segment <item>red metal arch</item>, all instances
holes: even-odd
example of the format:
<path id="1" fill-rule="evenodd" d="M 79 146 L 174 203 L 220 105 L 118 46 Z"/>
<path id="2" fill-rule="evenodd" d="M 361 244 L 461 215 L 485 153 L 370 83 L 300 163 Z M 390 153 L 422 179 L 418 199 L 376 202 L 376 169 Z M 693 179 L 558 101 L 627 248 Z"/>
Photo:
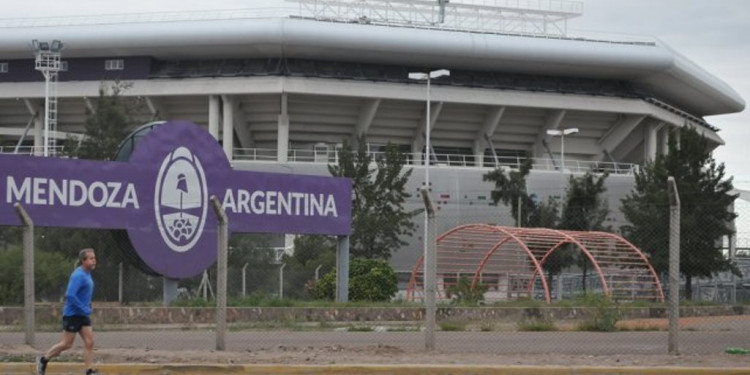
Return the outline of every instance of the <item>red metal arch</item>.
<path id="1" fill-rule="evenodd" d="M 509 299 L 515 294 L 531 296 L 536 277 L 543 274 L 542 267 L 552 253 L 568 242 L 575 245 L 588 258 L 597 274 L 604 293 L 620 299 L 643 299 L 663 301 L 664 297 L 658 277 L 643 253 L 625 239 L 612 233 L 597 232 L 564 231 L 545 228 L 526 228 L 504 227 L 486 224 L 465 224 L 452 229 L 439 236 L 437 240 L 438 290 L 438 297 L 462 277 L 472 275 L 471 287 L 475 288 L 484 275 L 488 280 L 485 284 L 494 288 L 494 292 L 486 292 L 485 296 L 494 293 L 494 298 Z M 423 289 L 423 257 L 419 257 L 412 271 L 406 294 L 407 300 L 415 300 L 417 292 Z M 546 278 L 540 277 L 545 299 L 550 302 L 550 293 Z M 524 284 L 525 293 L 517 288 Z"/>
<path id="2" fill-rule="evenodd" d="M 478 266 L 472 281 L 472 288 L 475 288 L 485 266 L 495 252 L 499 248 L 508 241 L 512 239 L 527 253 L 531 261 L 534 263 L 535 269 L 541 270 L 541 265 L 534 256 L 530 249 L 525 244 L 525 243 L 513 234 L 503 227 L 496 226 L 491 228 L 494 230 L 500 231 L 509 236 L 498 243 L 489 250 Z M 544 291 L 547 302 L 550 302 L 551 298 L 546 279 L 542 278 L 542 283 L 544 287 Z M 531 290 L 529 289 L 529 294 L 531 294 Z"/>
<path id="3" fill-rule="evenodd" d="M 555 230 L 551 230 L 562 235 L 565 240 L 559 242 L 544 255 L 540 262 L 543 265 L 552 253 L 558 249 L 564 244 L 569 243 L 575 244 L 586 256 L 592 263 L 602 284 L 603 293 L 609 295 L 610 293 L 609 289 L 601 269 L 593 256 L 584 245 L 583 245 L 573 237 L 569 235 L 570 232 Z M 542 269 L 540 266 L 539 270 L 539 274 L 541 274 Z M 534 278 L 538 275 L 535 273 Z M 546 279 L 542 277 L 542 281 Z"/>

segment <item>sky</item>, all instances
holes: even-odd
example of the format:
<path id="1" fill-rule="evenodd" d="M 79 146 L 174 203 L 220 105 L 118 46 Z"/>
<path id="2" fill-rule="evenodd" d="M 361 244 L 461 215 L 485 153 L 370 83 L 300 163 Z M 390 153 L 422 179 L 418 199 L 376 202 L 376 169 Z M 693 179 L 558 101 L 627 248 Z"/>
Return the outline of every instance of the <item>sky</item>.
<path id="1" fill-rule="evenodd" d="M 585 14 L 568 22 L 568 31 L 572 33 L 598 34 L 604 36 L 608 34 L 626 34 L 656 37 L 709 72 L 727 83 L 742 96 L 745 101 L 750 101 L 750 76 L 747 72 L 750 61 L 750 7 L 747 0 L 582 0 Z M 222 10 L 267 7 L 296 7 L 296 4 L 280 0 L 157 0 L 133 0 L 123 1 L 101 0 L 40 0 L 18 1 L 4 0 L 0 18 L 37 17 L 173 11 Z M 720 129 L 719 134 L 727 144 L 720 147 L 714 153 L 716 160 L 725 164 L 728 176 L 734 176 L 735 186 L 750 190 L 750 157 L 746 156 L 745 142 L 750 142 L 750 111 L 746 110 L 741 113 L 707 117 L 707 121 Z M 456 2 L 492 3 L 494 0 L 452 0 Z"/>

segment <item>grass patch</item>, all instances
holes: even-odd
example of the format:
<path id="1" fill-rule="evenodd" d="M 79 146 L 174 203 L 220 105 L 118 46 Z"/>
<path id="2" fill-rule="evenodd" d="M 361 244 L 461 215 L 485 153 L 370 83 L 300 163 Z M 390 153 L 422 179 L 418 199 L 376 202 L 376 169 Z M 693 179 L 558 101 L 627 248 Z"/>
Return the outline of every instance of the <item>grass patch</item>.
<path id="1" fill-rule="evenodd" d="M 374 331 L 374 328 L 370 326 L 349 326 L 347 329 L 348 332 L 370 332 Z"/>
<path id="2" fill-rule="evenodd" d="M 524 319 L 516 323 L 519 331 L 531 331 L 535 332 L 552 331 L 558 331 L 558 327 L 552 321 L 545 319 Z"/>
<path id="3" fill-rule="evenodd" d="M 495 330 L 494 324 L 487 322 L 485 322 L 481 324 L 479 328 L 481 332 L 490 332 Z"/>
<path id="4" fill-rule="evenodd" d="M 417 332 L 421 331 L 421 327 L 419 326 L 397 326 L 393 327 L 389 327 L 387 332 Z"/>
<path id="5" fill-rule="evenodd" d="M 635 332 L 656 331 L 664 331 L 665 329 L 659 325 L 653 324 L 644 325 L 618 325 L 617 328 L 618 331 L 630 331 Z"/>
<path id="6" fill-rule="evenodd" d="M 466 324 L 462 322 L 442 322 L 438 323 L 439 326 L 442 331 L 465 331 L 466 329 Z"/>
<path id="7" fill-rule="evenodd" d="M 423 307 L 422 302 L 407 302 L 402 299 L 397 299 L 392 301 L 378 302 L 361 301 L 345 302 L 345 303 L 328 300 L 307 300 L 283 299 L 269 295 L 255 293 L 244 297 L 240 297 L 230 298 L 227 302 L 227 307 L 289 307 L 312 308 L 334 308 L 357 307 Z M 172 302 L 170 306 L 177 307 L 216 307 L 216 300 L 206 300 L 202 298 L 193 298 L 191 299 L 180 299 Z M 134 304 L 130 306 L 140 306 Z"/>

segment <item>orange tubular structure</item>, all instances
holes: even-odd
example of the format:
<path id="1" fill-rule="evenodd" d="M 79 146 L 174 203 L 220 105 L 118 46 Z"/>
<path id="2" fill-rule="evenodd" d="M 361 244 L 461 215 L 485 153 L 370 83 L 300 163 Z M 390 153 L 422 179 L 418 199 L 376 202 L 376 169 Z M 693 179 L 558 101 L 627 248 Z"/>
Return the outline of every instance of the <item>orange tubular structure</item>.
<path id="1" fill-rule="evenodd" d="M 506 227 L 484 224 L 467 224 L 452 229 L 437 237 L 437 261 L 438 299 L 448 300 L 451 288 L 464 278 L 470 281 L 472 290 L 481 285 L 487 289 L 484 293 L 485 300 L 492 301 L 510 300 L 521 297 L 534 298 L 534 287 L 541 287 L 542 296 L 548 303 L 552 300 L 547 278 L 542 276 L 537 284 L 537 277 L 544 274 L 544 264 L 554 252 L 564 248 L 567 243 L 583 253 L 592 266 L 592 274 L 596 274 L 599 284 L 592 287 L 619 301 L 665 301 L 660 281 L 645 255 L 633 245 L 618 235 L 604 232 L 555 230 L 544 228 L 526 228 Z M 406 298 L 410 301 L 418 300 L 423 288 L 423 258 L 419 257 L 414 267 L 407 288 Z"/>

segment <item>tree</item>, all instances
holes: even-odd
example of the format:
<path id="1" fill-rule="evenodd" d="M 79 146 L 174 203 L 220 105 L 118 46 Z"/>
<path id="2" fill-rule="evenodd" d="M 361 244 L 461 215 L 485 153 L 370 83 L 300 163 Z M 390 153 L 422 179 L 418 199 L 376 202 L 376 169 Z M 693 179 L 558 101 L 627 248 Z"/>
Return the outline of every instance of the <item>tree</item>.
<path id="1" fill-rule="evenodd" d="M 389 259 L 393 251 L 406 244 L 402 238 L 414 233 L 415 224 L 410 220 L 422 210 L 407 212 L 403 206 L 405 202 L 411 195 L 406 192 L 405 187 L 411 173 L 411 169 L 404 170 L 406 156 L 390 143 L 386 146 L 383 154 L 375 159 L 367 150 L 367 145 L 364 137 L 359 137 L 357 150 L 352 150 L 350 145 L 346 141 L 339 155 L 338 165 L 329 165 L 329 172 L 334 176 L 351 178 L 353 182 L 352 223 L 352 234 L 350 238 L 351 254 L 356 257 Z M 376 168 L 370 167 L 374 160 Z"/>
<path id="2" fill-rule="evenodd" d="M 603 195 L 606 191 L 604 183 L 608 176 L 605 172 L 597 178 L 594 173 L 589 172 L 579 177 L 571 176 L 567 187 L 560 229 L 580 231 L 608 231 L 611 229 L 603 224 L 609 213 L 608 204 Z M 560 262 L 563 264 L 576 261 L 581 269 L 583 277 L 583 291 L 586 292 L 586 282 L 589 260 L 582 251 L 578 251 L 576 256 L 572 254 L 566 254 L 569 258 Z M 575 251 L 571 245 L 557 251 L 570 252 Z"/>
<path id="3" fill-rule="evenodd" d="M 530 159 L 526 159 L 518 170 L 512 170 L 506 173 L 501 167 L 489 172 L 483 176 L 483 181 L 491 181 L 495 183 L 495 187 L 491 192 L 491 200 L 496 204 L 501 201 L 505 206 L 510 206 L 513 219 L 518 227 L 543 227 L 552 228 L 556 226 L 558 214 L 558 203 L 555 199 L 551 198 L 546 202 L 539 201 L 534 194 L 528 194 L 526 187 L 526 179 L 531 169 L 532 165 Z M 521 212 L 521 222 L 519 222 L 519 209 Z"/>
<path id="4" fill-rule="evenodd" d="M 302 235 L 296 237 L 294 241 L 294 253 L 291 255 L 284 255 L 282 262 L 286 264 L 284 281 L 285 285 L 285 297 L 303 299 L 308 299 L 313 298 L 311 291 L 314 287 L 317 281 L 315 278 L 317 268 L 319 275 L 323 275 L 336 267 L 336 242 L 334 237 L 319 235 Z"/>
<path id="5" fill-rule="evenodd" d="M 528 208 L 533 206 L 533 202 L 526 189 L 526 178 L 530 171 L 532 165 L 530 159 L 526 159 L 518 170 L 512 170 L 507 173 L 501 167 L 489 172 L 483 176 L 483 181 L 493 181 L 496 187 L 491 192 L 491 200 L 496 204 L 501 201 L 505 206 L 510 206 L 513 219 L 518 227 L 524 227 L 528 226 L 531 212 Z M 519 210 L 523 207 L 528 209 L 522 211 L 521 221 L 519 224 Z"/>
<path id="6" fill-rule="evenodd" d="M 73 262 L 58 253 L 46 251 L 37 251 L 35 257 L 35 293 L 38 299 L 50 301 L 59 301 L 64 294 L 66 280 L 73 268 Z M 0 251 L 0 305 L 22 305 L 24 300 L 23 252 L 21 248 L 16 248 Z"/>
<path id="7" fill-rule="evenodd" d="M 396 273 L 393 269 L 385 260 L 377 259 L 353 258 L 350 264 L 349 275 L 349 294 L 348 296 L 350 301 L 388 301 L 395 295 L 398 290 Z M 311 293 L 315 298 L 322 299 L 334 299 L 336 287 L 336 270 L 334 269 L 323 276 L 319 282 L 312 288 Z"/>
<path id="8" fill-rule="evenodd" d="M 604 184 L 608 176 L 606 173 L 598 176 L 591 172 L 589 172 L 579 177 L 571 176 L 569 180 L 569 184 L 566 190 L 565 203 L 562 210 L 563 214 L 559 229 L 582 231 L 606 231 L 610 229 L 604 223 L 609 213 L 609 210 L 607 202 L 603 195 L 607 190 Z"/>
<path id="9" fill-rule="evenodd" d="M 139 105 L 137 100 L 122 97 L 121 93 L 129 87 L 125 84 L 116 81 L 111 86 L 101 85 L 98 98 L 94 103 L 93 111 L 87 109 L 84 135 L 81 141 L 68 138 L 65 143 L 64 152 L 67 156 L 83 159 L 102 160 L 113 160 L 119 145 L 125 138 L 136 121 L 130 117 L 129 113 L 136 113 Z"/>
<path id="10" fill-rule="evenodd" d="M 721 243 L 722 237 L 733 233 L 730 224 L 736 215 L 728 209 L 738 196 L 730 194 L 733 187 L 731 178 L 725 179 L 725 168 L 723 163 L 717 164 L 710 152 L 705 138 L 695 128 L 684 126 L 678 144 L 673 132 L 669 133 L 668 154 L 657 156 L 653 162 L 648 162 L 635 174 L 635 189 L 622 200 L 621 209 L 629 223 L 621 228 L 624 236 L 650 256 L 651 263 L 657 272 L 668 272 L 669 226 L 669 203 L 667 189 L 667 179 L 670 175 L 675 178 L 681 202 L 680 252 L 680 270 L 686 281 L 686 298 L 692 299 L 692 278 L 697 277 L 711 277 L 720 272 L 730 270 L 739 276 L 739 270 L 722 254 Z"/>
<path id="11" fill-rule="evenodd" d="M 65 139 L 64 155 L 73 158 L 96 160 L 113 160 L 119 145 L 136 122 L 129 114 L 138 112 L 141 104 L 137 99 L 126 98 L 121 95 L 128 85 L 118 82 L 108 85 L 103 83 L 99 90 L 99 97 L 93 103 L 93 110 L 87 110 L 83 139 L 79 140 L 71 138 Z M 101 300 L 117 300 L 119 263 L 129 260 L 119 248 L 126 245 L 122 239 L 113 235 L 111 230 L 80 229 L 42 228 L 38 233 L 38 246 L 48 251 L 55 251 L 73 259 L 81 248 L 91 247 L 97 250 L 98 270 L 93 276 L 98 286 L 95 290 L 95 298 Z M 130 275 L 126 268 L 125 272 L 129 276 L 125 283 L 131 285 L 142 285 L 142 280 L 134 275 Z M 146 289 L 125 287 L 133 296 L 136 290 Z"/>
<path id="12" fill-rule="evenodd" d="M 533 227 L 556 228 L 559 218 L 559 203 L 557 199 L 551 197 L 545 202 L 539 200 L 535 194 L 528 194 L 526 187 L 526 179 L 531 169 L 531 160 L 527 159 L 518 170 L 509 171 L 507 175 L 503 169 L 499 168 L 484 175 L 483 181 L 495 181 L 495 187 L 490 194 L 494 203 L 503 202 L 506 206 L 511 204 L 511 211 L 517 227 Z M 555 274 L 557 274 L 574 261 L 568 252 L 558 250 L 549 257 L 543 265 L 550 281 Z M 533 253 L 547 251 L 546 245 L 538 245 L 531 243 L 527 245 Z M 521 209 L 520 222 L 518 213 Z"/>

